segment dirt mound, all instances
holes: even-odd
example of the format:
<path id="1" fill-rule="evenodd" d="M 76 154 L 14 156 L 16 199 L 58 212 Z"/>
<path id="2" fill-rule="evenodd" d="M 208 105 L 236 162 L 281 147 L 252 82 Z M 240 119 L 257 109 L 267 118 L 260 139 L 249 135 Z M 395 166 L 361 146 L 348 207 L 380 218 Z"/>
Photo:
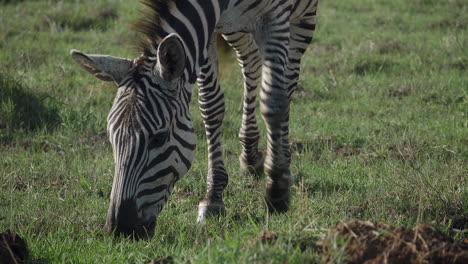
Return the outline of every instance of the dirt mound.
<path id="1" fill-rule="evenodd" d="M 26 243 L 21 237 L 16 234 L 12 233 L 9 230 L 0 234 L 0 263 L 5 264 L 14 264 L 21 263 L 25 262 L 28 258 L 29 253 L 27 247 Z"/>
<path id="2" fill-rule="evenodd" d="M 262 243 L 263 244 L 271 244 L 275 242 L 278 238 L 278 234 L 276 232 L 272 232 L 264 231 L 260 234 L 260 240 Z"/>
<path id="3" fill-rule="evenodd" d="M 322 242 L 323 255 L 322 258 L 322 263 L 334 263 L 344 258 L 345 263 L 364 263 L 368 264 L 379 263 L 468 263 L 468 245 L 467 241 L 455 241 L 443 233 L 435 230 L 430 226 L 425 224 L 417 226 L 413 229 L 408 229 L 401 227 L 391 227 L 384 224 L 374 224 L 370 222 L 352 221 L 346 223 L 342 223 L 331 229 L 329 233 Z"/>

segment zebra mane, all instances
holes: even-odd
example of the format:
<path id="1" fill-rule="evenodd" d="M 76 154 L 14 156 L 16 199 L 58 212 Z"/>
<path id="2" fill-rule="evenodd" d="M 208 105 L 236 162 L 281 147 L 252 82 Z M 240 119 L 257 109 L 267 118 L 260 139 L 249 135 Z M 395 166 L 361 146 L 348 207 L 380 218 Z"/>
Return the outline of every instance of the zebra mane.
<path id="1" fill-rule="evenodd" d="M 143 12 L 142 18 L 141 18 L 132 24 L 132 28 L 143 35 L 143 38 L 139 39 L 135 44 L 137 50 L 145 54 L 151 54 L 151 50 L 158 46 L 158 44 L 163 37 L 164 37 L 165 33 L 161 26 L 162 17 L 169 13 L 169 3 L 177 0 L 141 0 L 139 1 L 149 9 L 144 11 Z"/>

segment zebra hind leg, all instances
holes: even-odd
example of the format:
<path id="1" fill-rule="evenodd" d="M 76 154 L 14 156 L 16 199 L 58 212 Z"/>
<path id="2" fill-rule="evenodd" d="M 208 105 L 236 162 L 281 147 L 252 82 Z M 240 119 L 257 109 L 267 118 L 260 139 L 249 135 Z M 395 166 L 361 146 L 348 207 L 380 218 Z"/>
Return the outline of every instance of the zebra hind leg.
<path id="1" fill-rule="evenodd" d="M 199 88 L 199 106 L 204 122 L 208 148 L 208 163 L 207 186 L 207 191 L 204 199 L 200 202 L 199 207 L 197 222 L 202 222 L 207 216 L 223 214 L 225 210 L 223 199 L 223 192 L 228 182 L 228 175 L 225 169 L 224 162 L 222 156 L 221 131 L 225 109 L 223 92 L 221 91 L 218 79 L 218 65 L 217 56 L 214 43 L 211 43 L 210 55 L 202 69 L 197 81 Z"/>
<path id="2" fill-rule="evenodd" d="M 242 146 L 242 151 L 239 158 L 241 170 L 252 174 L 259 175 L 263 173 L 263 169 L 264 157 L 263 153 L 258 151 L 258 144 L 260 137 L 255 114 L 256 106 L 256 97 L 258 82 L 261 76 L 262 60 L 257 46 L 251 33 L 235 32 L 228 34 L 224 34 L 223 36 L 236 52 L 237 57 L 244 79 L 243 111 L 241 127 L 239 133 L 239 139 Z"/>

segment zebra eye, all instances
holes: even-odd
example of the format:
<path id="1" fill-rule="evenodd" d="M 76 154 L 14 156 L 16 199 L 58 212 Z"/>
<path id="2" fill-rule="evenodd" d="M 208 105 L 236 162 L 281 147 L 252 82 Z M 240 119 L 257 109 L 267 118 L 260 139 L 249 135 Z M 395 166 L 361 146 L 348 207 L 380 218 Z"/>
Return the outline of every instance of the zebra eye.
<path id="1" fill-rule="evenodd" d="M 154 148 L 158 148 L 163 146 L 167 139 L 169 133 L 166 131 L 158 133 L 156 135 L 150 136 L 149 141 L 149 147 L 150 149 Z"/>

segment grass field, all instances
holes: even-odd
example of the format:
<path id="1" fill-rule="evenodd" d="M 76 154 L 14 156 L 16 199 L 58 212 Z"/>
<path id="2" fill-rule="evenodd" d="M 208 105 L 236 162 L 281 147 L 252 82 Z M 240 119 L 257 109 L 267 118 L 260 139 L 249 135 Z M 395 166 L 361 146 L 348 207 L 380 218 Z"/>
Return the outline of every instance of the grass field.
<path id="1" fill-rule="evenodd" d="M 177 263 L 317 263 L 322 256 L 314 243 L 332 226 L 350 219 L 377 221 L 410 227 L 427 221 L 456 239 L 468 237 L 468 74 L 468 5 L 462 0 L 405 0 L 385 1 L 363 0 L 321 0 L 316 38 L 304 58 L 300 86 L 292 102 L 291 133 L 293 154 L 292 171 L 295 176 L 291 211 L 282 215 L 268 215 L 263 204 L 264 181 L 240 173 L 237 158 L 241 150 L 237 138 L 241 114 L 242 78 L 232 53 L 222 59 L 222 86 L 226 96 L 227 111 L 223 134 L 224 154 L 230 181 L 225 193 L 226 217 L 212 219 L 201 225 L 195 223 L 198 202 L 205 192 L 205 177 L 207 169 L 207 153 L 202 121 L 199 115 L 195 87 L 191 108 L 198 138 L 196 159 L 189 173 L 177 184 L 171 199 L 158 219 L 155 236 L 149 240 L 114 239 L 103 232 L 113 175 L 113 157 L 106 133 L 106 117 L 115 95 L 115 87 L 93 78 L 71 61 L 68 51 L 73 48 L 90 53 L 110 54 L 121 57 L 137 57 L 130 44 L 135 35 L 129 28 L 129 23 L 139 16 L 140 4 L 136 1 L 117 0 L 37 1 L 0 1 L 0 232 L 9 229 L 26 238 L 33 258 L 43 258 L 49 263 L 148 263 L 152 257 L 173 256 Z M 258 236 L 264 231 L 275 232 L 279 238 L 271 244 L 263 244 Z"/>

